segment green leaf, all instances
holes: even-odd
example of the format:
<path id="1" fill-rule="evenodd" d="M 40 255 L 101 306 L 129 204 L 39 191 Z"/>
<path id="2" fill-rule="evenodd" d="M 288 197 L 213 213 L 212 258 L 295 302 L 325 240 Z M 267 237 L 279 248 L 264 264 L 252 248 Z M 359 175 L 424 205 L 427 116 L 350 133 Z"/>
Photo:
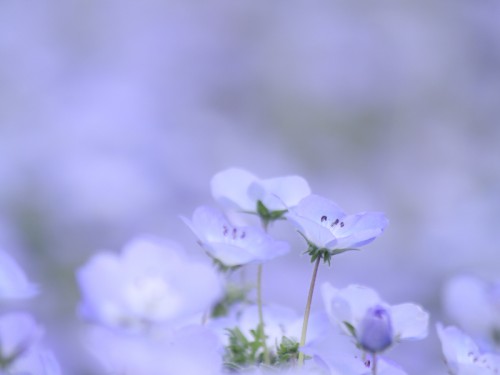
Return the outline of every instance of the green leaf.
<path id="1" fill-rule="evenodd" d="M 343 321 L 343 323 L 346 327 L 351 335 L 354 337 L 356 337 L 356 331 L 354 326 L 348 322 L 347 321 Z"/>
<path id="2" fill-rule="evenodd" d="M 277 351 L 277 361 L 279 365 L 285 365 L 289 364 L 292 365 L 297 361 L 299 353 L 299 344 L 296 340 L 283 336 L 280 344 Z"/>

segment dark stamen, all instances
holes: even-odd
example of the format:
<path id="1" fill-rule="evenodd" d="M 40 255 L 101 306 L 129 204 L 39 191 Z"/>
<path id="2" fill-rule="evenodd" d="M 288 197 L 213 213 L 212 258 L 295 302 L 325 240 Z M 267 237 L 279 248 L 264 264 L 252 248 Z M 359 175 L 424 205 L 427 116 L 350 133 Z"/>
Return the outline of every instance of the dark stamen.
<path id="1" fill-rule="evenodd" d="M 321 218 L 321 222 L 327 221 L 327 216 L 323 215 Z"/>

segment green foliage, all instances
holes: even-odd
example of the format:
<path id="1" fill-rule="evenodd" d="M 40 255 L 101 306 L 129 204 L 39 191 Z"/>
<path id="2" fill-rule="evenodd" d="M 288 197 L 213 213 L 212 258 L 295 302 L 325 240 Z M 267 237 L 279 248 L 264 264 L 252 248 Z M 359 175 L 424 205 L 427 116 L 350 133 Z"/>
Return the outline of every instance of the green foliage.
<path id="1" fill-rule="evenodd" d="M 299 344 L 296 340 L 283 336 L 280 344 L 277 351 L 277 364 L 283 366 L 292 365 L 296 363 L 299 355 Z"/>
<path id="2" fill-rule="evenodd" d="M 239 286 L 232 284 L 228 284 L 225 292 L 224 298 L 217 303 L 212 310 L 211 315 L 212 318 L 227 316 L 231 307 L 239 303 L 244 302 L 248 302 L 247 296 L 249 291 L 253 288 L 250 286 Z"/>
<path id="3" fill-rule="evenodd" d="M 226 348 L 224 359 L 226 369 L 231 372 L 237 372 L 245 368 L 264 365 L 264 331 L 260 323 L 255 330 L 251 330 L 251 339 L 247 338 L 238 327 L 227 330 L 229 337 L 229 344 Z M 270 365 L 276 368 L 293 366 L 297 363 L 299 352 L 299 344 L 296 340 L 283 336 L 280 345 L 270 352 L 271 357 L 271 361 Z"/>
<path id="4" fill-rule="evenodd" d="M 263 363 L 264 331 L 263 327 L 260 323 L 256 329 L 250 331 L 252 338 L 249 340 L 241 331 L 238 327 L 227 330 L 229 337 L 229 345 L 227 346 L 224 358 L 225 366 L 229 371 L 235 372 L 240 369 L 258 364 Z"/>

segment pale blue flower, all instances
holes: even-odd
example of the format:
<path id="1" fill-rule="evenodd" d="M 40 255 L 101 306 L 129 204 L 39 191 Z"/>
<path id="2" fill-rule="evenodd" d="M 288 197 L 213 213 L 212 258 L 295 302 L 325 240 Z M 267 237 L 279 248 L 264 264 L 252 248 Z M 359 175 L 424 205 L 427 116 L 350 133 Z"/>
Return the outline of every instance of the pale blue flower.
<path id="1" fill-rule="evenodd" d="M 312 245 L 319 249 L 335 250 L 356 248 L 367 244 L 372 241 L 382 233 L 387 225 L 388 221 L 383 212 L 364 212 L 352 215 L 348 215 L 333 202 L 325 198 L 315 195 L 310 195 L 300 201 L 296 207 L 290 209 L 286 217 L 308 241 Z"/>
<path id="2" fill-rule="evenodd" d="M 223 205 L 249 212 L 257 212 L 257 202 L 259 201 L 270 211 L 274 211 L 285 210 L 296 205 L 303 198 L 310 194 L 310 189 L 306 180 L 299 176 L 295 175 L 265 179 L 261 179 L 246 170 L 235 168 L 230 168 L 216 174 L 211 181 L 211 189 L 214 199 Z"/>
<path id="3" fill-rule="evenodd" d="M 359 346 L 368 352 L 376 353 L 384 350 L 400 341 L 424 339 L 428 332 L 428 326 L 429 314 L 416 304 L 410 303 L 405 303 L 392 306 L 384 302 L 374 290 L 360 285 L 350 285 L 343 289 L 337 289 L 325 282 L 322 286 L 322 294 L 326 310 L 332 322 L 354 338 Z"/>
<path id="4" fill-rule="evenodd" d="M 288 242 L 276 240 L 259 227 L 251 226 L 238 226 L 232 225 L 221 211 L 205 206 L 201 206 L 194 211 L 192 219 L 182 218 L 198 238 L 200 244 L 207 252 L 212 257 L 227 266 L 237 266 L 252 263 L 262 263 L 283 255 L 289 251 L 289 246 Z"/>
<path id="5" fill-rule="evenodd" d="M 323 335 L 312 341 L 300 350 L 312 358 L 305 363 L 314 362 L 320 367 L 327 369 L 327 375 L 368 375 L 372 374 L 372 368 L 374 364 L 374 358 L 372 354 L 364 352 L 358 345 L 353 345 L 352 337 L 342 332 L 335 326 L 323 327 Z M 381 356 L 377 354 L 377 375 L 406 375 L 406 373 L 401 367 Z"/>
<path id="6" fill-rule="evenodd" d="M 110 326 L 136 330 L 146 328 L 152 324 L 158 323 L 176 325 L 209 310 L 222 294 L 222 286 L 220 278 L 211 266 L 190 261 L 176 243 L 149 238 L 138 238 L 127 244 L 120 255 L 109 252 L 102 252 L 95 255 L 77 272 L 77 278 L 82 294 L 81 311 L 86 318 Z"/>
<path id="7" fill-rule="evenodd" d="M 436 327 L 439 338 L 441 342 L 444 357 L 451 374 L 456 375 L 495 375 L 500 373 L 500 355 L 492 353 L 482 353 L 479 349 L 478 345 L 467 335 L 457 328 L 453 326 L 444 327 L 441 323 L 437 323 Z"/>
<path id="8" fill-rule="evenodd" d="M 388 311 L 383 306 L 377 305 L 368 309 L 365 314 L 359 325 L 359 331 L 357 335 L 358 340 L 361 347 L 368 352 L 375 353 L 381 352 L 388 348 L 393 343 L 393 330 L 391 317 Z"/>

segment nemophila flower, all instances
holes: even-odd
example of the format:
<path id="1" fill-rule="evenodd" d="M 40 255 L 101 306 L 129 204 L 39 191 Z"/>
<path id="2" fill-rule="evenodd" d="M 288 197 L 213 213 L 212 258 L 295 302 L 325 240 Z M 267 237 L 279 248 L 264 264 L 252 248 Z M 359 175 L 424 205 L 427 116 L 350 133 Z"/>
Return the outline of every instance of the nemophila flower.
<path id="1" fill-rule="evenodd" d="M 44 347 L 41 341 L 43 334 L 43 330 L 28 313 L 10 313 L 0 316 L 0 374 L 23 374 L 60 375 L 61 371 L 59 365 L 52 352 Z"/>
<path id="2" fill-rule="evenodd" d="M 332 322 L 340 327 L 355 340 L 356 345 L 364 351 L 371 353 L 380 353 L 399 341 L 424 339 L 427 335 L 429 315 L 418 305 L 411 303 L 405 303 L 391 306 L 384 302 L 374 290 L 360 285 L 351 285 L 343 289 L 336 289 L 328 283 L 322 285 L 322 294 L 326 310 Z"/>
<path id="3" fill-rule="evenodd" d="M 495 375 L 500 374 L 500 356 L 492 353 L 481 353 L 477 345 L 469 336 L 465 334 L 459 329 L 453 326 L 445 327 L 439 323 L 436 326 L 437 332 L 441 342 L 443 354 L 451 375 Z"/>
<path id="4" fill-rule="evenodd" d="M 301 177 L 295 175 L 265 179 L 260 179 L 251 173 L 245 170 L 236 168 L 230 168 L 216 174 L 211 181 L 211 189 L 214 199 L 223 205 L 240 210 L 262 214 L 282 211 L 294 206 L 303 198 L 307 196 L 311 193 L 309 186 L 306 180 Z M 264 206 L 258 208 L 258 201 Z M 280 215 L 275 214 L 276 218 Z"/>
<path id="5" fill-rule="evenodd" d="M 464 275 L 460 275 L 450 279 L 445 285 L 443 291 L 443 306 L 446 314 L 456 322 L 461 327 L 479 342 L 484 345 L 500 344 L 500 282 L 487 282 L 476 277 Z"/>
<path id="6" fill-rule="evenodd" d="M 0 299 L 15 299 L 28 298 L 34 296 L 37 292 L 37 286 L 29 282 L 25 274 L 12 257 L 8 254 L 0 250 Z"/>
<path id="7" fill-rule="evenodd" d="M 198 238 L 200 244 L 207 252 L 211 257 L 230 267 L 242 265 L 250 263 L 262 263 L 285 254 L 289 251 L 289 243 L 276 240 L 259 227 L 241 227 L 232 225 L 228 220 L 223 213 L 218 210 L 205 206 L 201 206 L 195 210 L 192 219 L 182 218 Z"/>
<path id="8" fill-rule="evenodd" d="M 317 195 L 310 195 L 300 201 L 298 205 L 290 210 L 286 215 L 286 217 L 308 241 L 310 247 L 316 250 L 324 250 L 328 253 L 333 255 L 346 249 L 353 249 L 367 244 L 372 241 L 383 232 L 388 223 L 388 221 L 383 212 L 365 212 L 352 215 L 347 215 L 333 202 Z"/>
<path id="9" fill-rule="evenodd" d="M 323 334 L 316 339 L 305 345 L 301 350 L 311 358 L 306 363 L 311 362 L 315 362 L 317 366 L 326 369 L 328 375 L 366 375 L 373 374 L 373 367 L 376 362 L 376 371 L 377 375 L 406 375 L 406 372 L 398 365 L 382 357 L 375 358 L 371 353 L 364 353 L 361 349 L 352 344 L 352 338 L 339 330 L 338 327 L 329 326 L 323 328 Z"/>
<path id="10" fill-rule="evenodd" d="M 173 242 L 155 240 L 151 238 L 138 238 L 127 244 L 120 255 L 109 252 L 102 252 L 95 255 L 77 273 L 77 278 L 82 294 L 81 312 L 87 318 L 109 326 L 125 328 L 135 330 L 143 328 L 155 323 L 179 324 L 189 318 L 208 311 L 222 294 L 221 282 L 216 272 L 208 265 L 193 262 L 187 259 L 181 248 Z"/>
<path id="11" fill-rule="evenodd" d="M 222 349 L 217 337 L 213 332 L 205 327 L 199 326 L 187 326 L 171 332 L 155 332 L 155 335 L 141 335 L 119 332 L 101 327 L 93 327 L 86 336 L 86 344 L 90 352 L 94 355 L 109 374 L 146 375 L 220 375 L 222 366 Z"/>

